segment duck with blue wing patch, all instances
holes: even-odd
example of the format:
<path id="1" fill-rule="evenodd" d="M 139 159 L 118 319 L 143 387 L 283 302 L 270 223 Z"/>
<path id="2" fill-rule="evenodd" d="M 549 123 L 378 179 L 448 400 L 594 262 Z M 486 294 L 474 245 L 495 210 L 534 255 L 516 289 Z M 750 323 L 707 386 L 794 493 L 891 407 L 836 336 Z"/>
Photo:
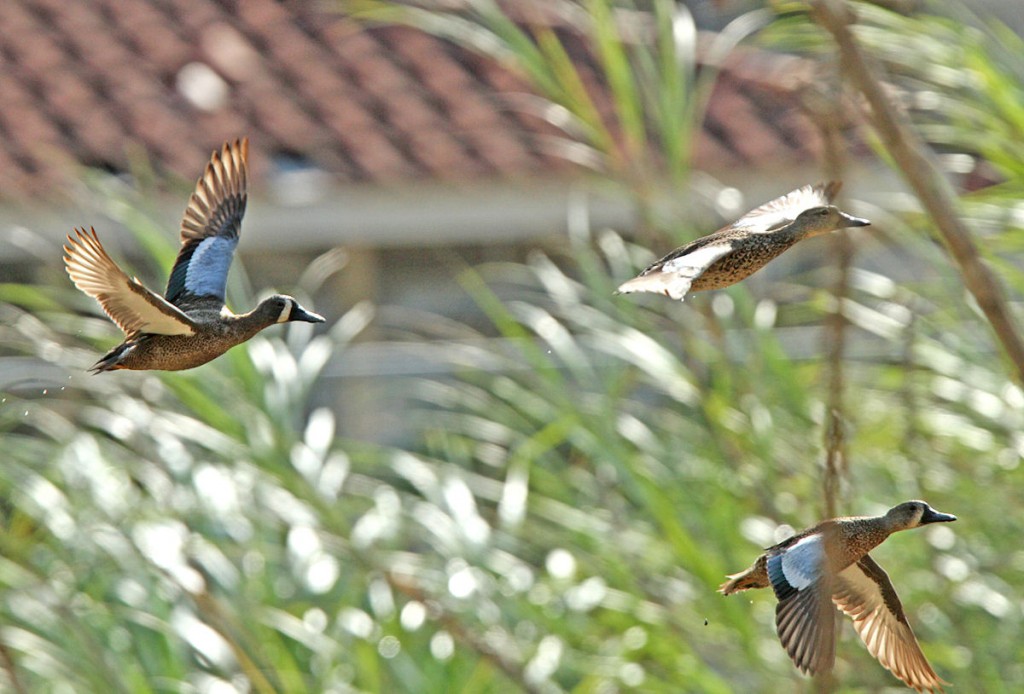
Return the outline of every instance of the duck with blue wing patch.
<path id="1" fill-rule="evenodd" d="M 274 324 L 292 321 L 323 322 L 324 318 L 301 307 L 293 297 L 274 295 L 246 314 L 235 314 L 224 304 L 227 276 L 238 240 L 247 200 L 248 140 L 229 142 L 213 154 L 188 203 L 181 225 L 181 247 L 162 298 L 122 271 L 104 250 L 94 229 L 75 229 L 75 236 L 68 236 L 64 259 L 69 276 L 80 290 L 96 299 L 104 311 L 125 332 L 125 340 L 93 365 L 93 372 L 124 369 L 145 370 L 182 370 L 202 365 Z"/>
<path id="2" fill-rule="evenodd" d="M 635 278 L 620 285 L 616 293 L 653 292 L 681 301 L 688 292 L 722 288 L 741 281 L 801 240 L 843 228 L 869 225 L 870 221 L 846 214 L 830 203 L 842 185 L 838 180 L 824 184 L 802 187 L 752 210 L 735 222 L 673 251 L 648 267 Z"/>
<path id="3" fill-rule="evenodd" d="M 919 692 L 942 693 L 944 682 L 934 672 L 920 648 L 889 577 L 868 553 L 893 533 L 931 523 L 956 521 L 955 516 L 938 512 L 922 501 L 907 501 L 876 517 L 844 517 L 825 521 L 767 549 L 747 571 L 730 575 L 719 591 L 726 595 L 750 589 L 772 587 L 777 599 L 776 624 L 779 639 L 796 666 L 807 675 L 830 671 L 835 663 L 835 606 L 852 619 L 856 631 L 872 655 L 905 684 Z"/>

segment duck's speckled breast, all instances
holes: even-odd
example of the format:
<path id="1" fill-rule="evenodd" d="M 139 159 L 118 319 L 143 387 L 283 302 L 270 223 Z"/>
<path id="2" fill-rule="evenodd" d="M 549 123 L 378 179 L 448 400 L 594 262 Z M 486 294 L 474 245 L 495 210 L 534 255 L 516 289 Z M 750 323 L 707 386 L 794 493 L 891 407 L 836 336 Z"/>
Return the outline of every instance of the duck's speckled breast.
<path id="1" fill-rule="evenodd" d="M 837 573 L 857 562 L 886 539 L 890 533 L 884 527 L 877 517 L 847 517 L 827 522 L 819 531 L 823 535 L 825 551 L 828 557 L 828 567 L 830 572 Z"/>
<path id="2" fill-rule="evenodd" d="M 723 288 L 739 282 L 760 269 L 795 243 L 796 239 L 793 235 L 767 234 L 749 234 L 732 241 L 732 250 L 707 268 L 691 285 L 690 292 Z"/>

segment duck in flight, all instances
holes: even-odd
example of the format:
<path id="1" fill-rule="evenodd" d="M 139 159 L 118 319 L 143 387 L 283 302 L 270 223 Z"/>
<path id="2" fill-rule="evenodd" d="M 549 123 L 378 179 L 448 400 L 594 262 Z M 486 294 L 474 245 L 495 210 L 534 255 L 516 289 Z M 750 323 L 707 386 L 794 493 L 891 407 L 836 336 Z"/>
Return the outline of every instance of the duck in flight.
<path id="1" fill-rule="evenodd" d="M 738 220 L 709 235 L 695 240 L 675 250 L 649 266 L 635 278 L 621 284 L 616 293 L 650 292 L 662 294 L 681 301 L 688 292 L 722 288 L 741 281 L 801 240 L 843 228 L 869 225 L 870 221 L 844 213 L 831 203 L 841 186 L 839 180 L 826 183 L 802 187 L 752 210 Z"/>
<path id="2" fill-rule="evenodd" d="M 226 281 L 247 203 L 247 138 L 225 144 L 221 150 L 214 152 L 187 205 L 181 225 L 181 247 L 171 273 L 163 298 L 120 269 L 105 251 L 94 229 L 76 229 L 64 247 L 66 270 L 77 288 L 97 300 L 106 314 L 125 334 L 125 340 L 107 353 L 91 369 L 94 373 L 122 369 L 145 370 L 182 370 L 202 365 L 250 338 L 268 326 L 291 321 L 324 322 L 324 318 L 305 309 L 291 296 L 273 295 L 246 314 L 235 314 L 225 306 Z"/>
<path id="3" fill-rule="evenodd" d="M 936 511 L 922 500 L 903 502 L 878 517 L 846 517 L 827 520 L 767 549 L 748 570 L 733 575 L 718 589 L 725 595 L 755 588 L 772 587 L 777 598 L 776 623 L 779 639 L 795 664 L 803 673 L 814 674 L 831 670 L 835 656 L 835 606 L 853 620 L 854 628 L 872 655 L 905 684 L 919 692 L 940 693 L 944 683 L 936 674 L 922 652 L 905 614 L 900 599 L 886 573 L 868 553 L 895 532 L 933 523 L 956 521 L 956 516 Z"/>

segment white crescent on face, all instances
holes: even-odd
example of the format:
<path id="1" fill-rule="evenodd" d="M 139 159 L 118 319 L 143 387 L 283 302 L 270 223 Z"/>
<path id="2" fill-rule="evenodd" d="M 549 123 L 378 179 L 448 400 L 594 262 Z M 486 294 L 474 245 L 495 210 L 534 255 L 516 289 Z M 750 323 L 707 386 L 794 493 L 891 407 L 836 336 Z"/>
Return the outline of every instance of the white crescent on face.
<path id="1" fill-rule="evenodd" d="M 275 323 L 283 323 L 288 321 L 296 304 L 296 302 L 289 298 L 284 298 L 284 306 Z"/>

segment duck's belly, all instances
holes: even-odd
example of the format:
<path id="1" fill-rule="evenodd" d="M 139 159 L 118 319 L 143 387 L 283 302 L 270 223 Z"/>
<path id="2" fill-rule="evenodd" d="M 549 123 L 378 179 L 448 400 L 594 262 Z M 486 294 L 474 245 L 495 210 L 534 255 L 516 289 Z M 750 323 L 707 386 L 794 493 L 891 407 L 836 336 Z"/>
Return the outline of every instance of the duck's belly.
<path id="1" fill-rule="evenodd" d="M 148 336 L 142 339 L 126 354 L 119 364 L 120 368 L 136 370 L 167 370 L 172 371 L 188 369 L 202 365 L 223 354 L 236 343 L 221 336 L 207 334 L 202 336 Z"/>
<path id="2" fill-rule="evenodd" d="M 723 288 L 741 281 L 763 267 L 769 262 L 790 247 L 791 243 L 782 244 L 761 242 L 741 245 L 710 265 L 705 271 L 692 282 L 690 291 L 698 291 Z"/>

